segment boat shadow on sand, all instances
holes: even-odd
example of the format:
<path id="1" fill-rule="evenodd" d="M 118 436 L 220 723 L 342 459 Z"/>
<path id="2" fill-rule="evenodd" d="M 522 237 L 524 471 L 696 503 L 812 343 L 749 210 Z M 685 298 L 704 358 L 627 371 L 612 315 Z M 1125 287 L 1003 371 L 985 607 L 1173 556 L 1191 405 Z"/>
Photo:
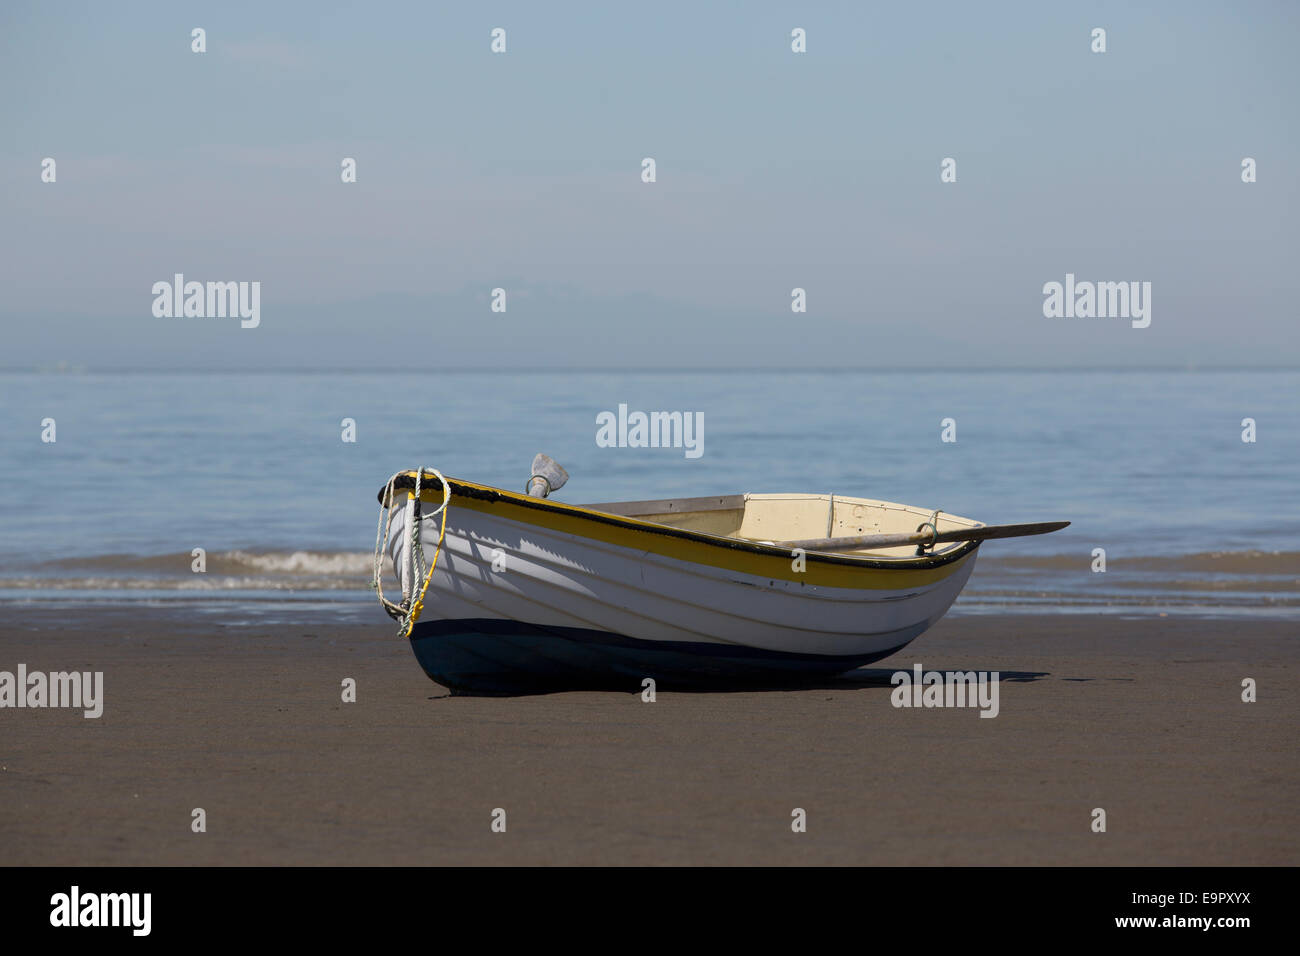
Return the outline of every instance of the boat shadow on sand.
<path id="1" fill-rule="evenodd" d="M 835 676 L 772 678 L 744 680 L 702 679 L 688 682 L 660 680 L 655 685 L 655 693 L 744 693 L 767 692 L 894 690 L 894 675 L 905 669 L 864 667 Z M 480 689 L 464 688 L 448 688 L 448 693 L 429 696 L 430 701 L 456 697 L 514 697 L 592 691 L 642 694 L 645 689 L 640 680 L 606 678 L 587 681 L 559 681 L 542 684 L 526 684 L 511 688 Z M 999 671 L 999 680 L 1005 682 L 1028 683 L 1051 677 L 1050 672 L 1030 671 Z M 954 671 L 979 672 L 979 668 L 950 668 Z"/>

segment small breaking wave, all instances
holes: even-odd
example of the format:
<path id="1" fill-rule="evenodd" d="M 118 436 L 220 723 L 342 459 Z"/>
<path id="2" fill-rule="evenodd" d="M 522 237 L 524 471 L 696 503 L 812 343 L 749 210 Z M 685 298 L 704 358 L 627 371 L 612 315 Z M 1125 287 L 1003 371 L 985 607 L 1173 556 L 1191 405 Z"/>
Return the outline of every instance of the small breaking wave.
<path id="1" fill-rule="evenodd" d="M 1124 555 L 1116 550 L 1107 557 L 1107 569 L 1172 574 L 1206 572 L 1217 574 L 1283 576 L 1300 577 L 1300 552 L 1255 550 L 1235 551 L 1213 551 L 1171 556 Z M 1089 552 L 1078 554 L 1064 555 L 980 556 L 980 567 L 1049 571 L 1089 571 L 1092 559 Z"/>
<path id="2" fill-rule="evenodd" d="M 1300 606 L 1300 552 L 1250 550 L 1195 553 L 1181 556 L 1142 556 L 1108 557 L 1104 572 L 1093 570 L 1092 554 L 980 558 L 968 586 L 958 600 L 961 608 L 1057 608 L 1062 609 L 1117 608 L 1214 609 L 1284 612 L 1292 616 Z"/>
<path id="3" fill-rule="evenodd" d="M 236 577 L 195 574 L 192 580 L 141 577 L 137 578 L 78 577 L 70 578 L 13 577 L 0 578 L 0 590 L 74 591 L 153 591 L 160 590 L 205 592 L 224 591 L 317 591 L 333 590 L 346 591 L 369 590 L 369 581 L 360 581 L 354 578 L 329 580 L 309 579 L 292 581 L 253 577 Z"/>
<path id="4" fill-rule="evenodd" d="M 333 574 L 370 576 L 373 571 L 373 554 L 369 552 L 328 552 L 322 553 L 301 551 L 285 552 L 253 553 L 238 550 L 216 554 L 213 558 L 217 569 L 247 567 L 266 572 L 288 575 L 312 575 Z"/>
<path id="5" fill-rule="evenodd" d="M 206 554 L 204 572 L 193 571 L 194 556 L 188 552 L 153 555 L 104 555 L 50 560 L 0 576 L 0 590 L 72 591 L 135 590 L 215 591 L 368 590 L 373 576 L 373 554 L 366 552 L 263 551 L 231 550 Z"/>

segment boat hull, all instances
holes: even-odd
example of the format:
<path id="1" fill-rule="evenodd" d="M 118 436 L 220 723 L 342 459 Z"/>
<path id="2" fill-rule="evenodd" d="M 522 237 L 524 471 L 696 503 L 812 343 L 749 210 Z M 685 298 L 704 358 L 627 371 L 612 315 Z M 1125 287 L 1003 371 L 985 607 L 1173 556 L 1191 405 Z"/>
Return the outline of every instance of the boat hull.
<path id="1" fill-rule="evenodd" d="M 611 686 L 635 689 L 648 677 L 662 687 L 794 679 L 839 673 L 893 655 L 945 614 L 972 571 L 978 546 L 966 543 L 943 554 L 881 560 L 811 553 L 796 561 L 789 549 L 681 530 L 455 481 L 441 550 L 433 521 L 423 521 L 421 547 L 426 563 L 437 559 L 420 618 L 409 635 L 415 656 L 430 678 L 456 690 L 494 693 L 558 687 Z M 394 505 L 390 553 L 397 570 L 411 575 L 401 504 Z M 440 493 L 425 492 L 431 505 L 441 501 Z"/>
<path id="2" fill-rule="evenodd" d="M 483 618 L 420 622 L 413 630 L 409 641 L 420 665 L 431 679 L 454 690 L 483 693 L 514 693 L 571 688 L 642 690 L 648 677 L 660 688 L 691 688 L 746 684 L 786 683 L 838 674 L 894 654 L 929 625 L 915 625 L 912 635 L 897 634 L 898 645 L 853 656 L 810 655 L 704 642 L 649 641 L 592 629 L 539 625 L 507 620 Z"/>

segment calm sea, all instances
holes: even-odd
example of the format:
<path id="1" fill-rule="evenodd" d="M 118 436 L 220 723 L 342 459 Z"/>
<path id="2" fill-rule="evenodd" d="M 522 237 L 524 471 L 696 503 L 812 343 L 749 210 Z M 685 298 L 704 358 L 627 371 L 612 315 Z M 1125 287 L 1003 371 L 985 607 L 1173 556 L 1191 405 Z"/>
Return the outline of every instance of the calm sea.
<path id="1" fill-rule="evenodd" d="M 874 497 L 944 510 L 990 523 L 1069 519 L 1071 528 L 1049 536 L 987 543 L 957 612 L 1029 609 L 1300 615 L 1300 400 L 1300 371 L 608 372 L 526 372 L 0 373 L 0 602 L 195 601 L 238 603 L 366 600 L 379 487 L 392 472 L 421 465 L 503 488 L 522 490 L 533 454 L 545 450 L 573 476 L 557 498 L 577 502 L 749 492 L 808 491 Z M 703 455 L 694 459 L 679 448 L 598 448 L 596 416 L 622 404 L 631 410 L 703 413 Z M 190 573 L 191 549 L 208 553 L 207 574 Z M 1096 548 L 1106 550 L 1106 572 L 1092 571 Z M 355 421 L 355 442 L 342 441 L 344 418 Z M 955 442 L 941 441 L 945 418 L 955 422 Z M 1256 441 L 1241 440 L 1246 418 L 1255 420 Z M 54 419 L 55 442 L 41 441 L 46 419 Z"/>

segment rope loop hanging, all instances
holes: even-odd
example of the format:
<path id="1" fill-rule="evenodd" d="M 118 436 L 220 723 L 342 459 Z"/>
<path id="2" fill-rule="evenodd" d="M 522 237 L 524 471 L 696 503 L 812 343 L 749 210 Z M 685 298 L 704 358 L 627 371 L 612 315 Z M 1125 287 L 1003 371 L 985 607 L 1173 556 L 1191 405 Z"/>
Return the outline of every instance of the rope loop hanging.
<path id="1" fill-rule="evenodd" d="M 371 586 L 375 590 L 382 606 L 391 617 L 399 622 L 399 637 L 408 637 L 423 611 L 425 598 L 444 544 L 448 508 L 451 495 L 450 486 L 439 470 L 432 468 L 420 468 L 415 471 L 414 491 L 408 493 L 408 513 L 410 549 L 411 587 L 404 594 L 400 603 L 391 600 L 383 594 L 383 559 L 388 545 L 395 506 L 394 496 L 397 479 L 410 472 L 397 472 L 388 479 L 380 505 L 381 509 L 377 529 Z M 424 520 L 435 518 L 441 513 L 441 526 L 433 560 L 426 569 L 421 541 L 420 529 Z M 421 496 L 425 475 L 438 478 L 443 494 L 441 504 L 431 513 L 423 515 Z"/>

